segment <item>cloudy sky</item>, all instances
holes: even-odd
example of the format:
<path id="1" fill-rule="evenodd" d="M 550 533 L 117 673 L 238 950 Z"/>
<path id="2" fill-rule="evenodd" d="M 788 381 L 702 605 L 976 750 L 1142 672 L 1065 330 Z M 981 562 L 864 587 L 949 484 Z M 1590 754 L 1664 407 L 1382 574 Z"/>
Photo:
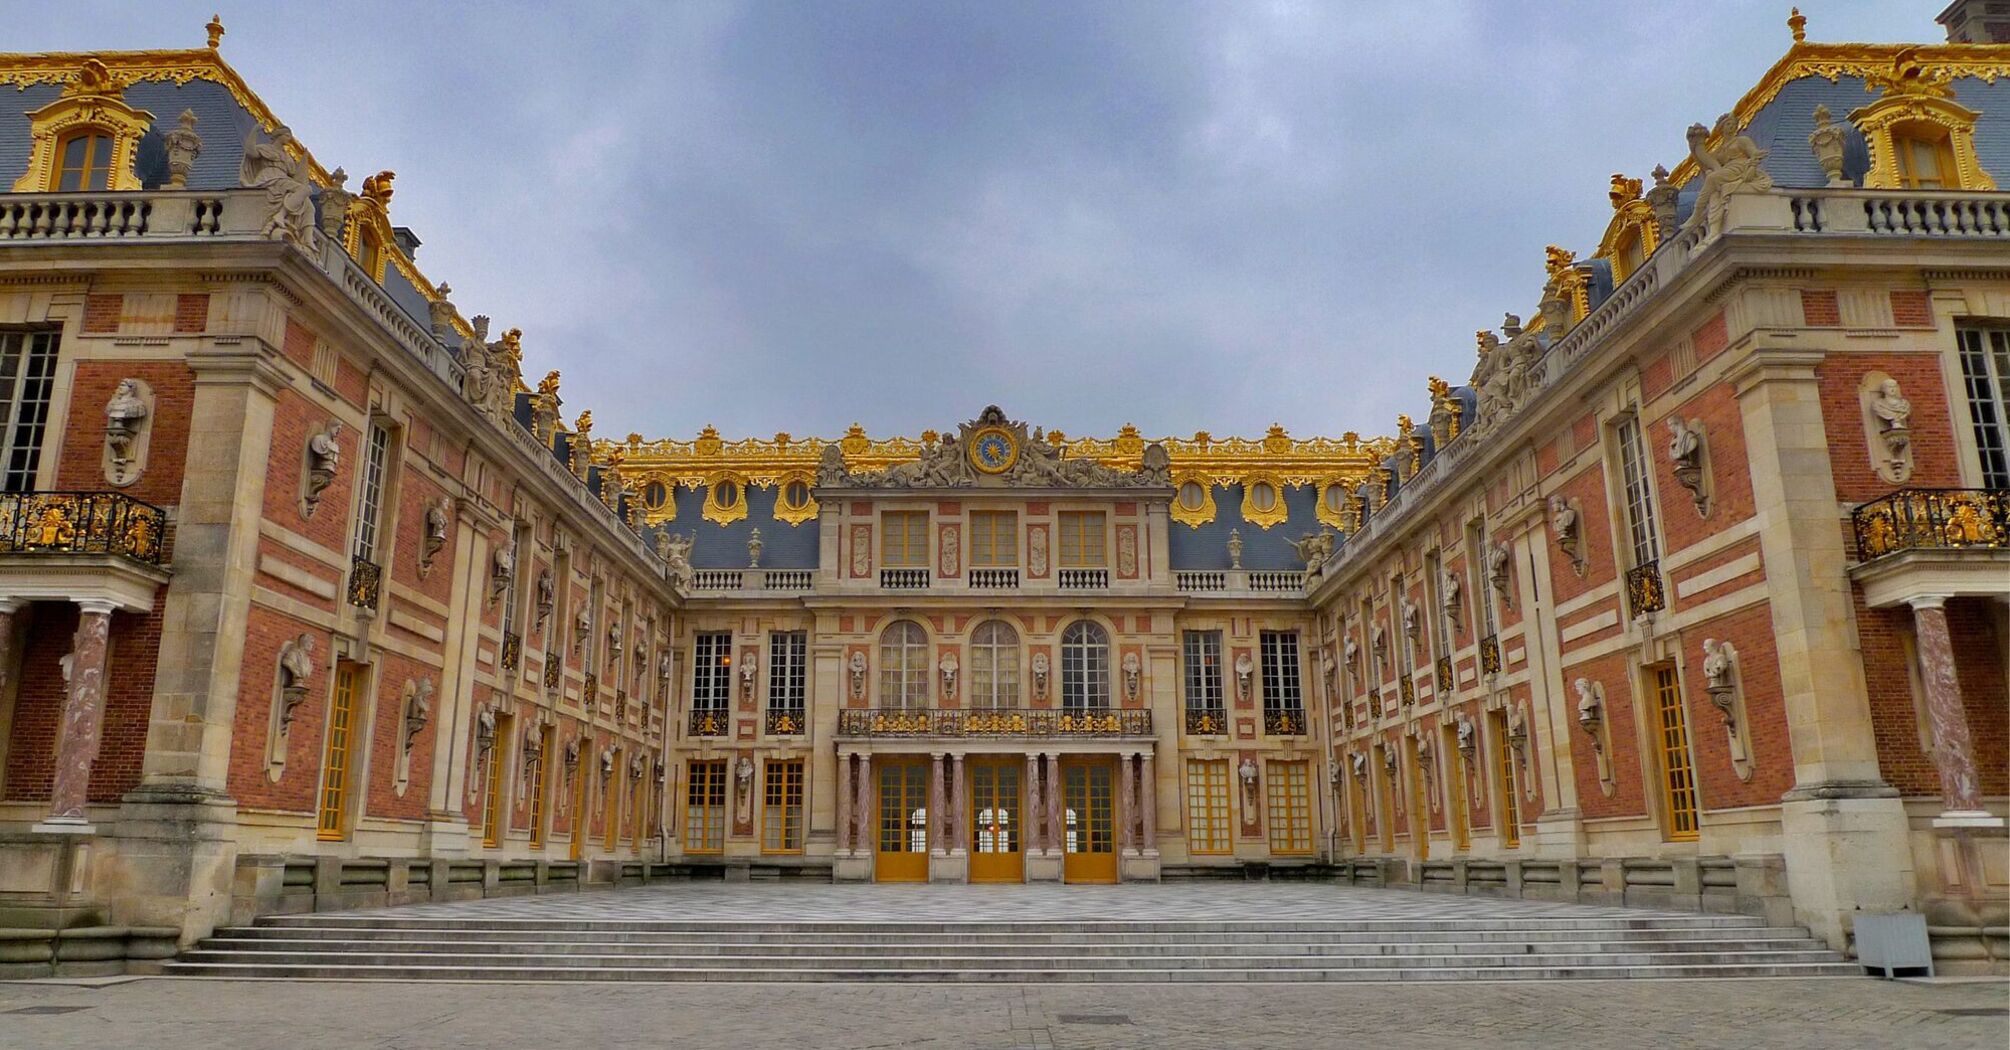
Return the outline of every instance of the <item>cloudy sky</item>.
<path id="1" fill-rule="evenodd" d="M 224 53 L 322 161 L 355 174 L 397 170 L 393 220 L 419 233 L 423 271 L 454 286 L 458 306 L 525 330 L 528 373 L 561 367 L 568 412 L 593 408 L 601 435 L 689 436 L 710 421 L 730 436 L 834 434 L 856 420 L 878 435 L 947 426 L 996 401 L 1016 417 L 1086 435 L 1134 422 L 1149 434 L 1256 434 L 1275 421 L 1297 434 L 1388 433 L 1398 412 L 1423 413 L 1426 376 L 1466 377 L 1476 329 L 1534 310 L 1546 243 L 1590 251 L 1605 226 L 1609 174 L 1641 175 L 1681 156 L 1684 127 L 1725 111 L 1789 45 L 1785 2 L 1230 2 L 1027 3 L 926 0 L 904 3 L 433 4 L 349 2 L 226 4 Z M 215 2 L 8 2 L 10 51 L 199 46 Z M 1813 40 L 1935 40 L 1938 2 L 1802 0 Z"/>

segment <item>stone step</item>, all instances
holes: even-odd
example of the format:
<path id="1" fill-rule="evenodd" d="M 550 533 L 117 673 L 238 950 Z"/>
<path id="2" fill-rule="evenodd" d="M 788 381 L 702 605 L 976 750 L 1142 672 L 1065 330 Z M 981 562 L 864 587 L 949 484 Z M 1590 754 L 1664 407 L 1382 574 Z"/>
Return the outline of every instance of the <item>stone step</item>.
<path id="1" fill-rule="evenodd" d="M 469 981 L 777 982 L 956 982 L 960 983 L 1063 982 L 1378 982 L 1401 981 L 1674 979 L 1785 977 L 1860 977 L 1861 969 L 1841 962 L 1699 963 L 1652 965 L 1471 966 L 1363 968 L 1315 966 L 1250 968 L 944 969 L 890 969 L 864 966 L 820 969 L 770 969 L 716 966 L 563 968 L 546 966 L 482 967 L 464 966 L 296 964 L 177 962 L 167 964 L 168 975 L 190 977 L 410 981 L 436 980 Z"/>
<path id="2" fill-rule="evenodd" d="M 1475 954 L 1420 963 L 1417 957 L 1357 954 L 1225 955 L 1204 954 L 1149 956 L 1121 953 L 1055 957 L 882 955 L 858 958 L 806 953 L 724 958 L 707 955 L 557 955 L 539 952 L 470 954 L 442 953 L 384 953 L 349 957 L 320 953 L 195 950 L 183 958 L 189 964 L 231 964 L 276 966 L 355 965 L 360 958 L 375 966 L 497 968 L 522 967 L 592 971 L 617 968 L 686 969 L 713 967 L 771 970 L 826 970 L 854 967 L 906 971 L 985 969 L 1054 972 L 1088 969 L 1297 969 L 1312 967 L 1347 970 L 1405 968 L 1450 962 L 1469 968 L 1572 968 L 1588 966 L 1637 967 L 1701 964 L 1726 965 L 1807 964 L 1833 960 L 1825 950 L 1755 950 L 1713 953 L 1617 952 L 1605 953 Z"/>
<path id="3" fill-rule="evenodd" d="M 354 941 L 360 943 L 400 943 L 408 941 L 500 942 L 523 941 L 558 941 L 604 943 L 703 944 L 722 943 L 804 945 L 874 945 L 954 943 L 1041 946 L 1100 945 L 1119 937 L 1128 943 L 1415 943 L 1539 942 L 1595 939 L 1658 942 L 1721 939 L 1804 939 L 1807 933 L 1798 927 L 1702 928 L 1627 930 L 1479 930 L 1424 930 L 1398 929 L 1282 933 L 1257 930 L 1077 933 L 1046 930 L 974 933 L 894 933 L 865 929 L 841 932 L 807 933 L 780 931 L 681 931 L 560 929 L 546 931 L 509 928 L 404 929 L 355 929 L 317 925 L 261 925 L 218 929 L 215 937 L 242 940 Z"/>
<path id="4" fill-rule="evenodd" d="M 1598 954 L 1624 951 L 1672 954 L 1715 953 L 1761 950 L 1822 950 L 1822 944 L 1806 937 L 1750 939 L 1433 942 L 1322 940 L 1292 942 L 1253 940 L 1223 941 L 1185 939 L 1174 941 L 1114 940 L 1088 944 L 1050 944 L 926 942 L 697 943 L 676 941 L 399 939 L 334 941 L 313 939 L 212 937 L 199 944 L 202 951 L 365 955 L 423 953 L 514 955 L 693 956 L 761 956 L 787 952 L 828 956 L 1029 956 L 1038 958 L 1121 955 L 1354 955 L 1457 956 L 1481 954 Z"/>
<path id="5" fill-rule="evenodd" d="M 1737 915 L 1417 919 L 1303 921 L 1149 920 L 1128 921 L 1074 920 L 884 922 L 805 921 L 699 921 L 487 918 L 481 919 L 325 914 L 263 917 L 256 922 L 257 927 L 285 926 L 359 930 L 380 929 L 484 929 L 726 933 L 749 932 L 794 933 L 926 933 L 963 935 L 987 933 L 1209 933 L 1213 932 L 1296 933 L 1393 930 L 1416 931 L 1451 930 L 1627 930 L 1706 929 L 1747 930 L 1764 926 L 1758 917 Z"/>

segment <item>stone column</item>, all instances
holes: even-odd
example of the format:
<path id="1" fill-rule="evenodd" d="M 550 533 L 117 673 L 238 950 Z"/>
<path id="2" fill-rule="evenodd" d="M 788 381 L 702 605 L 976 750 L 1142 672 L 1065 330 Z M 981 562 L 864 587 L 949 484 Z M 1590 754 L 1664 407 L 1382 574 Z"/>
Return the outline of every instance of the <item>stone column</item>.
<path id="1" fill-rule="evenodd" d="M 1157 853 L 1156 816 L 1158 794 L 1155 776 L 1153 755 L 1147 751 L 1141 755 L 1139 761 L 1140 766 L 1139 779 L 1142 793 L 1140 818 L 1141 836 L 1140 846 L 1142 851 L 1153 854 Z"/>
<path id="2" fill-rule="evenodd" d="M 1048 851 L 1064 854 L 1066 847 L 1066 826 L 1064 818 L 1064 793 L 1058 753 L 1050 753 L 1045 756 L 1047 771 L 1047 833 L 1045 837 Z"/>
<path id="3" fill-rule="evenodd" d="M 944 813 L 945 801 L 944 764 L 945 753 L 936 752 L 931 754 L 929 809 L 929 820 L 930 846 L 933 852 L 941 853 L 946 852 Z"/>
<path id="4" fill-rule="evenodd" d="M 855 817 L 857 833 L 853 841 L 855 851 L 870 853 L 876 848 L 878 828 L 874 816 L 875 811 L 872 802 L 873 780 L 869 752 L 862 752 L 858 755 L 855 788 Z"/>
<path id="5" fill-rule="evenodd" d="M 836 851 L 841 854 L 850 853 L 853 839 L 853 831 L 851 818 L 853 789 L 850 779 L 850 755 L 843 753 L 838 753 L 835 776 L 836 826 Z"/>
<path id="6" fill-rule="evenodd" d="M 950 848 L 967 852 L 970 846 L 969 821 L 967 814 L 967 782 L 965 778 L 965 755 L 956 752 L 953 756 L 953 774 L 949 783 L 949 808 L 944 815 L 952 829 L 950 836 Z"/>
<path id="7" fill-rule="evenodd" d="M 78 602 L 80 615 L 66 674 L 67 694 L 59 734 L 49 815 L 42 828 L 49 830 L 89 831 L 86 809 L 90 776 L 100 745 L 105 699 L 105 677 L 110 619 L 115 606 L 108 602 L 88 600 Z"/>
<path id="8" fill-rule="evenodd" d="M 1969 727 L 1955 671 L 1954 655 L 1946 617 L 1944 596 L 1934 595 L 1911 599 L 1933 748 L 1933 757 L 1940 778 L 1945 809 L 1942 817 L 1989 817 L 1982 804 Z"/>
<path id="9" fill-rule="evenodd" d="M 1024 850 L 1029 853 L 1038 851 L 1043 848 L 1043 838 L 1039 830 L 1045 822 L 1042 805 L 1040 774 L 1040 756 L 1036 754 L 1027 754 L 1025 771 L 1026 787 L 1022 827 L 1024 835 Z"/>
<path id="10" fill-rule="evenodd" d="M 1135 852 L 1135 837 L 1134 830 L 1135 792 L 1134 771 L 1131 755 L 1120 753 L 1117 757 L 1118 788 L 1115 801 L 1116 806 L 1117 846 L 1120 853 Z"/>

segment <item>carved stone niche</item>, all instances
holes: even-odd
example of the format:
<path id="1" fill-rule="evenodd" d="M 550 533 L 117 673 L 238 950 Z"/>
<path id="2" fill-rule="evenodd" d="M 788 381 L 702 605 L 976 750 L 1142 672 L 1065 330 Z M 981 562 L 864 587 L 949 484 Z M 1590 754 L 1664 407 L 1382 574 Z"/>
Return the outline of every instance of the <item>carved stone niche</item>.
<path id="1" fill-rule="evenodd" d="M 1606 698 L 1603 684 L 1586 678 L 1577 678 L 1573 684 L 1577 695 L 1576 716 L 1579 727 L 1588 735 L 1596 760 L 1596 769 L 1601 790 L 1609 798 L 1616 791 L 1608 744 L 1608 724 L 1606 716 Z"/>
<path id="2" fill-rule="evenodd" d="M 1911 477 L 1914 467 L 1914 457 L 1910 439 L 1911 404 L 1902 394 L 1897 380 L 1880 371 L 1872 371 L 1864 376 L 1858 390 L 1871 464 L 1879 477 L 1892 484 L 1903 484 Z"/>
<path id="3" fill-rule="evenodd" d="M 268 736 L 268 777 L 276 782 L 283 772 L 287 756 L 290 729 L 298 706 L 306 700 L 315 667 L 313 634 L 303 633 L 281 645 L 278 657 Z"/>
<path id="4" fill-rule="evenodd" d="M 103 472 L 107 482 L 116 487 L 124 487 L 138 481 L 146 468 L 155 406 L 154 394 L 149 384 L 140 379 L 128 377 L 120 380 L 106 408 Z"/>
<path id="5" fill-rule="evenodd" d="M 341 452 L 339 440 L 342 424 L 339 420 L 330 420 L 324 427 L 309 437 L 304 451 L 303 474 L 301 488 L 300 512 L 303 518 L 311 518 L 319 504 L 322 495 L 339 475 Z"/>
<path id="6" fill-rule="evenodd" d="M 854 701 L 864 700 L 867 669 L 867 660 L 863 651 L 855 650 L 850 655 L 848 661 L 848 672 L 850 677 L 851 695 Z"/>
<path id="7" fill-rule="evenodd" d="M 1706 693 L 1723 718 L 1731 760 L 1735 771 L 1741 780 L 1749 781 L 1754 771 L 1749 744 L 1749 734 L 1744 709 L 1739 660 L 1739 654 L 1731 642 L 1707 638 L 1702 643 L 1704 677 Z"/>
<path id="8" fill-rule="evenodd" d="M 1553 535 L 1558 548 L 1568 559 L 1574 572 L 1581 577 L 1585 575 L 1587 567 L 1587 558 L 1585 553 L 1581 510 L 1577 501 L 1566 499 L 1559 495 L 1552 495 L 1548 503 L 1548 514 Z"/>
<path id="9" fill-rule="evenodd" d="M 1707 432 L 1702 420 L 1694 418 L 1685 420 L 1678 414 L 1667 417 L 1669 437 L 1668 449 L 1673 477 L 1689 493 L 1698 517 L 1709 517 L 1712 487 L 1708 462 L 1708 445 Z"/>

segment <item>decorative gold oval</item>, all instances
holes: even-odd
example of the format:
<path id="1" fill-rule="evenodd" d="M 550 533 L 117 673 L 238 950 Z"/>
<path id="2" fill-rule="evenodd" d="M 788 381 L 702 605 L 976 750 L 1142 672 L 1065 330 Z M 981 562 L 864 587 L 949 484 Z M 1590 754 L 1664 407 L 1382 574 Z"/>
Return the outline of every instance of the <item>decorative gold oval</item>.
<path id="1" fill-rule="evenodd" d="M 817 518 L 819 511 L 819 504 L 813 493 L 815 484 L 814 477 L 804 471 L 785 475 L 777 481 L 775 503 L 773 516 L 777 520 L 792 526 Z M 802 484 L 805 492 L 805 503 L 798 507 L 790 507 L 787 498 L 789 487 L 794 484 Z"/>
<path id="2" fill-rule="evenodd" d="M 1205 475 L 1197 473 L 1190 473 L 1176 477 L 1174 485 L 1174 497 L 1171 504 L 1170 517 L 1174 521 L 1192 528 L 1197 528 L 1214 520 L 1218 514 L 1214 497 L 1212 479 Z M 1197 508 L 1187 508 L 1179 498 L 1187 484 L 1197 485 L 1202 493 L 1201 505 Z"/>
<path id="3" fill-rule="evenodd" d="M 708 521 L 724 526 L 743 519 L 747 516 L 747 481 L 742 477 L 732 472 L 717 472 L 707 477 L 705 483 L 706 494 L 702 516 Z M 730 504 L 722 504 L 719 499 L 719 486 L 722 482 L 734 485 L 736 500 Z"/>

